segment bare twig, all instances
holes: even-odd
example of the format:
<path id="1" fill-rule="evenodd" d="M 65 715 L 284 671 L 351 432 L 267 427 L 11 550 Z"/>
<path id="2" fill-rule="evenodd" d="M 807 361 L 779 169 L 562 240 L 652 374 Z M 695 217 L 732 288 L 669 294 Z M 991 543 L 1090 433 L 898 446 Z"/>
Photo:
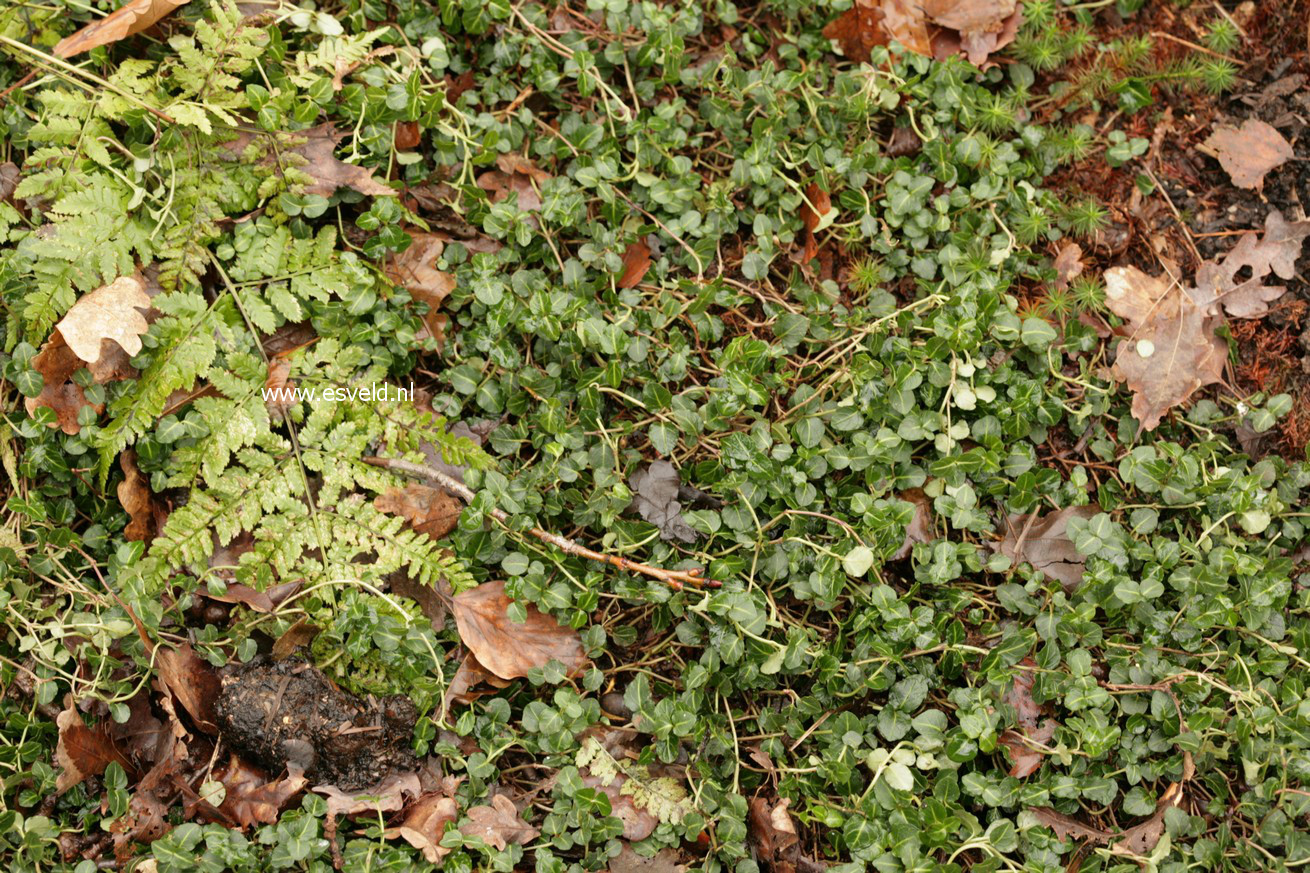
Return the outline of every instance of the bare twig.
<path id="1" fill-rule="evenodd" d="M 715 587 L 720 587 L 720 582 L 704 579 L 700 568 L 684 571 L 669 570 L 639 563 L 623 557 L 596 552 L 562 536 L 533 527 L 528 532 L 539 540 L 556 547 L 567 554 L 583 557 L 613 566 L 621 570 L 648 576 L 664 582 L 675 590 L 682 590 L 685 585 Z M 363 457 L 363 462 L 388 469 L 394 472 L 426 480 L 439 486 L 466 503 L 471 503 L 476 495 L 470 488 L 447 474 L 428 466 L 410 461 L 377 457 Z M 492 517 L 503 523 L 508 521 L 510 515 L 493 506 L 490 510 Z"/>

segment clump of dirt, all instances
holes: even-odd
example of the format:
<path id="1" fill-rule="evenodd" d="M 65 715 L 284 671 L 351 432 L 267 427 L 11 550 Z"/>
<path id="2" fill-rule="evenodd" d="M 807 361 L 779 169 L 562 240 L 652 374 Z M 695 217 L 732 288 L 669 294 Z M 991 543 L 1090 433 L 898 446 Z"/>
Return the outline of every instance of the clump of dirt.
<path id="1" fill-rule="evenodd" d="M 250 663 L 225 670 L 215 713 L 225 741 L 241 755 L 255 761 L 273 773 L 294 764 L 302 769 L 311 782 L 334 785 L 346 791 L 372 787 L 392 773 L 417 770 L 418 763 L 409 746 L 418 713 L 411 701 L 403 696 L 362 700 L 335 687 L 313 664 L 292 659 L 275 661 L 261 656 Z"/>

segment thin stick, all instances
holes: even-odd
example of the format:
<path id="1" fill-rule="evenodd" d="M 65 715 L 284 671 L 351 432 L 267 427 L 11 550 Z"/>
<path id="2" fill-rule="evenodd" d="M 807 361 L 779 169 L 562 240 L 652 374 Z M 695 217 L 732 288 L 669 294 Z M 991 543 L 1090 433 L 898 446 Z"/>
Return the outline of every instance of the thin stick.
<path id="1" fill-rule="evenodd" d="M 539 540 L 556 547 L 567 554 L 583 557 L 613 566 L 621 570 L 648 576 L 662 581 L 675 590 L 682 590 L 685 585 L 715 587 L 722 587 L 718 581 L 704 579 L 700 568 L 684 571 L 675 571 L 647 565 L 619 556 L 605 554 L 591 550 L 565 537 L 533 527 L 528 532 Z M 476 495 L 473 491 L 461 482 L 442 472 L 425 465 L 409 461 L 369 456 L 361 459 L 366 463 L 434 483 L 467 503 L 471 503 Z M 509 521 L 509 514 L 494 506 L 490 510 L 491 515 L 501 523 Z"/>

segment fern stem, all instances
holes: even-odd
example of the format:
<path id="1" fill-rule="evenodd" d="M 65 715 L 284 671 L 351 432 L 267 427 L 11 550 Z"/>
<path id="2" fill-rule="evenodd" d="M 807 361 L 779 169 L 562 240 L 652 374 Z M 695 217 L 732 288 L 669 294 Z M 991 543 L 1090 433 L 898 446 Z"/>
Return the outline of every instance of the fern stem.
<path id="1" fill-rule="evenodd" d="M 556 547 L 567 554 L 583 557 L 613 566 L 621 570 L 651 577 L 660 580 L 675 590 L 682 590 L 685 585 L 715 587 L 720 587 L 720 582 L 704 579 L 700 568 L 684 571 L 669 570 L 632 561 L 623 557 L 597 552 L 563 536 L 534 527 L 527 531 L 539 540 Z M 403 460 L 370 456 L 362 459 L 365 463 L 431 482 L 470 504 L 477 495 L 461 482 L 442 472 L 422 464 Z M 493 505 L 489 511 L 493 518 L 503 523 L 509 521 L 509 515 Z"/>

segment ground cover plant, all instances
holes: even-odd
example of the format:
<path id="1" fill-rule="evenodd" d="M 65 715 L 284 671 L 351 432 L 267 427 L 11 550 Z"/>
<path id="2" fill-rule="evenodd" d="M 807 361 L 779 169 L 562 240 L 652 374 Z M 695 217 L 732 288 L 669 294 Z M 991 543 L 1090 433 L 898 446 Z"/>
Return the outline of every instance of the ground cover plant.
<path id="1" fill-rule="evenodd" d="M 1310 863 L 1310 544 L 1310 328 L 1305 319 L 1307 9 L 1296 3 L 1009 0 L 513 3 L 508 0 L 129 0 L 21 0 L 0 8 L 0 298 L 3 302 L 0 708 L 0 853 L 8 870 L 94 870 L 979 871 L 1292 870 Z"/>

